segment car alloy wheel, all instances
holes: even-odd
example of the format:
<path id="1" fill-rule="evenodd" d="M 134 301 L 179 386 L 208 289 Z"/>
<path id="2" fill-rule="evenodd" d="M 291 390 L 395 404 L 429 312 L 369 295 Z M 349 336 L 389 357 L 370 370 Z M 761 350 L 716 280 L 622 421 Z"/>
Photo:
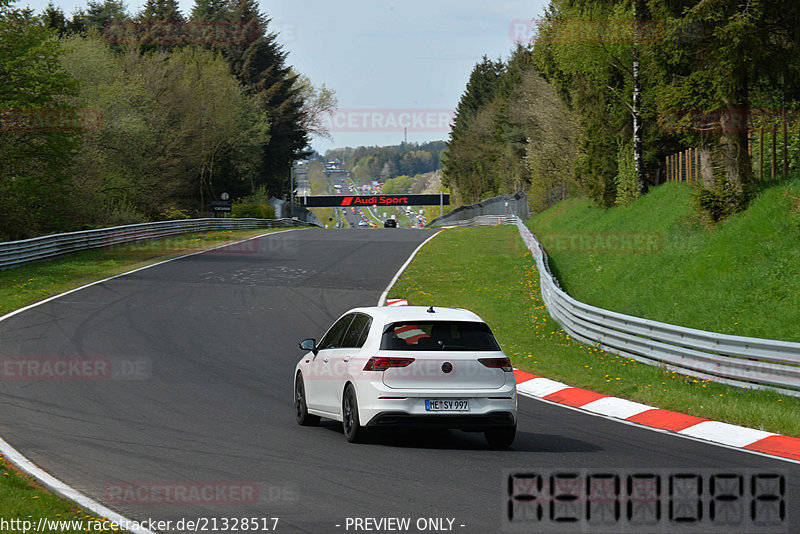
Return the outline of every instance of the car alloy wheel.
<path id="1" fill-rule="evenodd" d="M 319 417 L 308 413 L 307 409 L 304 385 L 302 375 L 298 373 L 295 384 L 295 405 L 296 419 L 298 423 L 303 426 L 313 426 L 319 423 L 320 419 Z"/>
<path id="2" fill-rule="evenodd" d="M 360 424 L 358 413 L 358 408 L 356 394 L 352 385 L 348 385 L 344 392 L 342 404 L 343 428 L 346 439 L 350 442 L 358 442 L 362 440 L 366 430 Z"/>

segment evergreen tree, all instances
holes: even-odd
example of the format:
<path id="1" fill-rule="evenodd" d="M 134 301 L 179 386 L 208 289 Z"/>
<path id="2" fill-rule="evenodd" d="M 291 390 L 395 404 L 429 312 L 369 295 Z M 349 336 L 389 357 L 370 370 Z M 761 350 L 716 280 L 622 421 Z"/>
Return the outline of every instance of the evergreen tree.
<path id="1" fill-rule="evenodd" d="M 229 4 L 227 0 L 195 0 L 195 4 L 191 13 L 191 20 L 198 21 L 213 21 L 228 20 L 230 16 Z"/>
<path id="2" fill-rule="evenodd" d="M 442 158 L 443 166 L 442 183 L 467 203 L 478 202 L 485 193 L 495 191 L 496 187 L 491 177 L 486 173 L 491 156 L 486 152 L 491 147 L 485 142 L 493 133 L 491 113 L 488 109 L 495 97 L 506 65 L 501 61 L 493 61 L 484 56 L 471 72 L 467 86 L 458 104 L 447 150 Z"/>
<path id="3" fill-rule="evenodd" d="M 178 46 L 185 44 L 188 29 L 184 23 L 185 19 L 180 11 L 177 0 L 148 0 L 138 16 L 136 31 L 136 39 L 140 46 L 141 51 L 145 53 L 158 51 L 164 53 L 172 51 Z"/>
<path id="4" fill-rule="evenodd" d="M 104 0 L 102 3 L 89 0 L 85 14 L 85 19 L 87 27 L 94 27 L 103 32 L 107 27 L 107 25 L 113 21 L 124 21 L 129 19 L 125 5 L 122 0 Z"/>
<path id="5" fill-rule="evenodd" d="M 457 138 L 460 132 L 467 128 L 471 120 L 477 115 L 478 111 L 492 101 L 500 79 L 505 67 L 501 60 L 494 61 L 490 60 L 484 55 L 481 62 L 476 65 L 470 75 L 465 91 L 462 95 L 456 109 L 454 124 L 451 133 L 451 139 Z"/>
<path id="6" fill-rule="evenodd" d="M 43 12 L 43 18 L 46 25 L 56 31 L 59 36 L 65 35 L 68 31 L 68 21 L 65 16 L 63 10 L 59 7 L 55 7 L 51 0 Z"/>
<path id="7" fill-rule="evenodd" d="M 177 0 L 147 0 L 144 7 L 139 15 L 139 20 L 148 22 L 157 21 L 164 21 L 168 22 L 179 21 L 183 21 L 184 18 L 179 9 L 179 5 Z"/>
<path id="8" fill-rule="evenodd" d="M 296 75 L 286 63 L 287 54 L 277 41 L 277 35 L 268 31 L 269 19 L 260 14 L 256 0 L 230 0 L 231 20 L 244 24 L 252 24 L 257 38 L 252 42 L 233 43 L 222 48 L 223 53 L 230 63 L 232 71 L 249 94 L 253 96 L 260 107 L 267 115 L 270 125 L 270 140 L 262 147 L 259 185 L 264 185 L 272 195 L 280 195 L 287 189 L 292 162 L 309 154 L 308 147 L 309 139 L 308 134 L 303 128 L 303 103 Z"/>

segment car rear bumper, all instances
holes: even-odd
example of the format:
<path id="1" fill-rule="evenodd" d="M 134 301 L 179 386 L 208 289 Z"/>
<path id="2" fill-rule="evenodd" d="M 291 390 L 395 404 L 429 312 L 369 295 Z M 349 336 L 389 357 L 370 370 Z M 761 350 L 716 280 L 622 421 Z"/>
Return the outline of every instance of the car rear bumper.
<path id="1" fill-rule="evenodd" d="M 356 387 L 361 425 L 370 426 L 432 426 L 479 429 L 496 426 L 507 426 L 516 424 L 517 404 L 516 383 L 509 377 L 503 386 L 495 389 L 454 390 L 450 389 L 428 390 L 416 390 L 389 388 L 379 380 L 359 382 Z M 463 399 L 469 401 L 469 410 L 462 412 L 449 411 L 445 412 L 430 411 L 426 410 L 426 399 Z"/>
<path id="2" fill-rule="evenodd" d="M 490 428 L 514 426 L 516 422 L 516 415 L 509 411 L 496 411 L 483 414 L 430 414 L 422 415 L 399 412 L 381 412 L 377 414 L 367 423 L 367 427 L 406 426 L 446 428 L 473 431 L 480 431 Z"/>

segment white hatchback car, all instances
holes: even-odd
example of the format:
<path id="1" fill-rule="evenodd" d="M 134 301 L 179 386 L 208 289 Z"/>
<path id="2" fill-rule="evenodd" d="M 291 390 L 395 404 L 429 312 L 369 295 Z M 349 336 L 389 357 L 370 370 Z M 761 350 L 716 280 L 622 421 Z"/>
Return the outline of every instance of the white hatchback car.
<path id="1" fill-rule="evenodd" d="M 297 363 L 294 380 L 296 418 L 300 425 L 314 425 L 323 417 L 342 422 L 345 436 L 350 442 L 359 441 L 369 427 L 396 426 L 431 426 L 483 432 L 490 447 L 507 448 L 515 438 L 517 415 L 517 391 L 512 365 L 496 341 L 489 327 L 474 313 L 461 309 L 414 306 L 356 308 L 347 312 L 330 327 L 321 340 L 305 339 L 299 346 L 309 352 Z"/>

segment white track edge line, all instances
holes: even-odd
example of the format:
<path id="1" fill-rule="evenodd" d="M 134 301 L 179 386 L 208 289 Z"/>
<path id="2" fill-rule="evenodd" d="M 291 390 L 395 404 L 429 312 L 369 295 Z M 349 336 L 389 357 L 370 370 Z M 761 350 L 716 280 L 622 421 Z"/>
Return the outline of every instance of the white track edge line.
<path id="1" fill-rule="evenodd" d="M 271 232 L 207 249 L 190 253 L 154 263 L 99 280 L 88 283 L 84 285 L 47 298 L 8 313 L 0 317 L 0 322 L 18 314 L 43 304 L 89 287 L 160 265 L 173 261 L 212 251 L 263 237 L 287 232 L 300 229 L 293 228 L 276 232 Z"/>
<path id="2" fill-rule="evenodd" d="M 443 231 L 439 230 L 420 244 L 411 254 L 404 264 L 398 270 L 381 295 L 378 302 L 378 306 L 384 306 L 389 292 L 393 286 L 408 266 L 417 254 L 421 248 L 431 240 Z"/>
<path id="3" fill-rule="evenodd" d="M 43 470 L 14 448 L 0 436 L 0 453 L 14 465 L 22 471 L 36 479 L 46 487 L 61 497 L 71 500 L 101 517 L 107 517 L 116 523 L 130 525 L 138 522 L 119 514 L 87 496 Z M 0 317 L 0 322 L 22 312 L 86 288 L 111 280 L 176 260 L 212 251 L 263 237 L 303 229 L 293 228 L 276 232 L 269 232 L 256 236 L 211 248 L 179 256 L 148 265 L 96 281 L 84 285 L 47 298 L 6 314 Z M 145 529 L 125 529 L 135 534 L 155 534 L 155 532 Z"/>
<path id="4" fill-rule="evenodd" d="M 724 448 L 745 453 L 752 454 L 771 459 L 800 465 L 800 460 L 792 459 L 755 450 L 737 447 L 668 430 L 641 424 L 636 422 L 593 412 L 589 412 L 580 408 L 560 403 L 518 391 L 523 396 L 559 407 L 572 410 L 583 414 L 606 419 L 614 422 L 621 423 L 643 429 L 658 432 L 664 434 Z"/>
<path id="5" fill-rule="evenodd" d="M 38 482 L 53 492 L 91 511 L 101 518 L 105 518 L 120 525 L 125 530 L 135 534 L 155 534 L 154 532 L 143 528 L 134 529 L 129 527 L 133 524 L 138 522 L 130 519 L 108 508 L 54 477 L 39 467 L 25 457 L 0 437 L 0 449 L 9 461 L 22 471 L 36 478 Z"/>

